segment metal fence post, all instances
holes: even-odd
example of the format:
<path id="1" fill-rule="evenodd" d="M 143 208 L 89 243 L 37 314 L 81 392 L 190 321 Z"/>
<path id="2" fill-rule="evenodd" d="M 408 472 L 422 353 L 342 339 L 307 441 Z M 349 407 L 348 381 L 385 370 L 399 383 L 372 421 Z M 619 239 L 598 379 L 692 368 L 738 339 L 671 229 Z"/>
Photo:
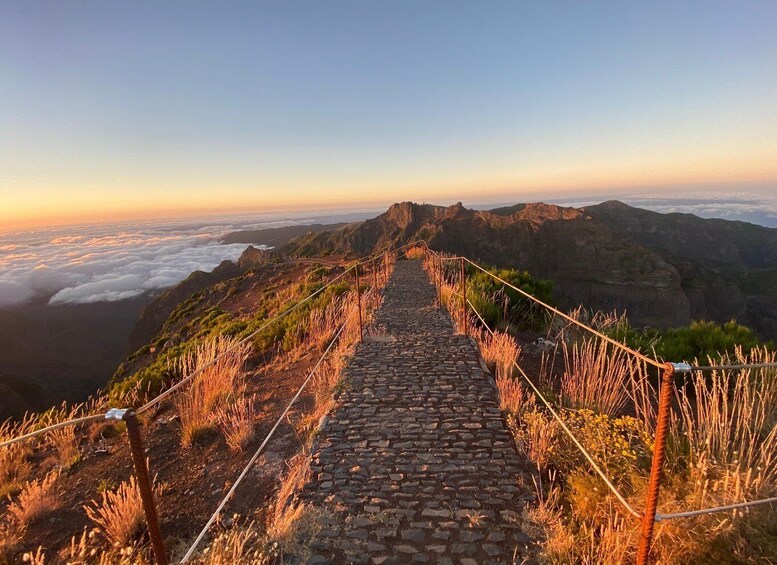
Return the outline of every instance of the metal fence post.
<path id="1" fill-rule="evenodd" d="M 466 276 L 465 262 L 463 257 L 460 258 L 461 282 L 462 306 L 462 310 L 464 333 L 466 335 L 468 335 L 467 313 L 467 299 Z"/>
<path id="2" fill-rule="evenodd" d="M 357 264 L 354 269 L 355 273 L 355 281 L 357 297 L 358 316 L 359 324 L 359 343 L 362 343 L 363 339 L 363 323 L 362 318 L 361 299 L 361 295 L 359 273 L 359 265 Z"/>
<path id="3" fill-rule="evenodd" d="M 438 276 L 438 300 L 439 308 L 441 309 L 443 308 L 442 295 L 442 287 L 444 280 L 443 262 L 441 256 L 437 256 Z"/>
<path id="4" fill-rule="evenodd" d="M 677 368 L 672 364 L 667 364 L 662 374 L 655 437 L 651 470 L 647 493 L 644 513 L 642 519 L 642 525 L 639 546 L 637 556 L 637 565 L 647 565 L 649 560 L 662 475 L 671 407 L 671 401 L 674 384 L 674 376 Z"/>
<path id="5" fill-rule="evenodd" d="M 150 538 L 157 565 L 168 565 L 168 561 L 159 524 L 158 517 L 153 497 L 153 490 L 143 446 L 139 423 L 136 413 L 131 408 L 123 413 L 122 419 L 126 425 L 127 432 L 135 475 L 137 481 Z"/>

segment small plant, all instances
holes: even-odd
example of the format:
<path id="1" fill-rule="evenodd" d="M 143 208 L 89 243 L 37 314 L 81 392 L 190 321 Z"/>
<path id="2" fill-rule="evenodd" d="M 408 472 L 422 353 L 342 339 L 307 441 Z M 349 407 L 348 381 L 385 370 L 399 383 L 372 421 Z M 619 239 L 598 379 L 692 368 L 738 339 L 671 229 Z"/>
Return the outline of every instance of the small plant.
<path id="1" fill-rule="evenodd" d="M 56 452 L 59 465 L 66 469 L 68 469 L 77 463 L 81 459 L 81 454 L 79 450 L 75 427 L 68 426 L 54 430 L 49 433 L 50 440 Z"/>
<path id="2" fill-rule="evenodd" d="M 54 484 L 59 476 L 59 471 L 52 471 L 42 479 L 29 482 L 20 492 L 17 499 L 9 504 L 7 511 L 12 522 L 19 528 L 23 528 L 49 514 L 59 507 L 60 502 L 54 490 Z"/>
<path id="3" fill-rule="evenodd" d="M 218 426 L 221 431 L 230 450 L 235 451 L 241 451 L 254 437 L 254 418 L 256 413 L 255 404 L 255 398 L 253 397 L 244 397 L 229 405 L 221 408 L 217 410 L 215 417 Z"/>
<path id="4" fill-rule="evenodd" d="M 279 491 L 270 511 L 267 527 L 267 536 L 271 543 L 277 544 L 281 547 L 287 547 L 292 543 L 297 524 L 306 511 L 306 506 L 296 499 L 296 492 L 308 481 L 310 472 L 310 460 L 307 454 L 302 453 L 294 457 L 287 463 L 288 469 L 286 474 L 282 480 Z"/>
<path id="5" fill-rule="evenodd" d="M 140 530 L 143 523 L 143 511 L 139 488 L 135 477 L 131 476 L 129 480 L 122 482 L 116 490 L 102 492 L 100 498 L 83 507 L 90 520 L 95 523 L 99 530 L 112 544 L 122 547 L 130 543 Z M 161 487 L 154 487 L 157 500 L 161 495 Z"/>
<path id="6" fill-rule="evenodd" d="M 610 415 L 616 415 L 624 408 L 629 396 L 628 386 L 634 363 L 622 349 L 612 347 L 602 339 L 584 339 L 572 345 L 562 344 L 562 351 L 565 364 L 565 370 L 561 380 L 561 388 L 562 400 L 566 406 L 573 408 L 583 408 Z"/>

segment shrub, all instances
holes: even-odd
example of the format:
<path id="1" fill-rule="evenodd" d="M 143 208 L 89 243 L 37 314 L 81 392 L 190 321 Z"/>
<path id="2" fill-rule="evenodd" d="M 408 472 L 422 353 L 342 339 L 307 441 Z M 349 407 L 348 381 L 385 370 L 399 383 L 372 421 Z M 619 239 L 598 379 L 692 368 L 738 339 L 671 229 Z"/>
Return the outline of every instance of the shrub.
<path id="1" fill-rule="evenodd" d="M 115 491 L 103 491 L 99 501 L 95 500 L 90 504 L 83 507 L 87 515 L 109 541 L 116 546 L 124 546 L 131 542 L 142 527 L 144 517 L 139 488 L 134 476 L 130 476 L 129 481 L 123 481 Z M 157 500 L 161 499 L 161 488 L 155 485 L 154 489 Z"/>
<path id="2" fill-rule="evenodd" d="M 620 412 L 626 404 L 629 394 L 628 387 L 632 371 L 637 367 L 630 356 L 620 348 L 613 347 L 603 340 L 596 338 L 582 340 L 570 346 L 563 342 L 562 350 L 565 368 L 561 381 L 561 393 L 563 404 L 573 408 L 584 408 L 607 414 L 614 415 Z"/>
<path id="3" fill-rule="evenodd" d="M 254 437 L 254 419 L 256 411 L 254 397 L 244 397 L 227 406 L 218 409 L 215 416 L 217 424 L 224 436 L 228 447 L 233 451 L 241 451 Z"/>
<path id="4" fill-rule="evenodd" d="M 738 347 L 748 351 L 759 346 L 772 351 L 776 348 L 772 342 L 762 342 L 753 330 L 732 320 L 723 324 L 710 321 L 694 321 L 690 325 L 661 330 L 650 328 L 640 330 L 632 327 L 625 320 L 605 330 L 608 335 L 635 348 L 649 353 L 654 352 L 657 357 L 674 362 L 711 358 L 717 360 L 728 355 L 734 355 Z"/>
<path id="5" fill-rule="evenodd" d="M 59 471 L 52 471 L 42 479 L 30 481 L 19 493 L 17 500 L 11 502 L 7 509 L 8 515 L 17 527 L 23 528 L 35 521 L 49 514 L 59 507 L 60 502 L 54 490 L 54 484 L 59 476 Z"/>
<path id="6" fill-rule="evenodd" d="M 488 325 L 493 328 L 506 326 L 512 324 L 522 328 L 536 329 L 544 327 L 546 319 L 544 310 L 537 306 L 532 300 L 481 271 L 468 275 L 467 290 L 468 299 L 476 306 L 484 309 L 481 314 Z M 485 268 L 491 272 L 516 287 L 542 301 L 552 305 L 552 281 L 535 278 L 527 272 L 508 269 Z"/>

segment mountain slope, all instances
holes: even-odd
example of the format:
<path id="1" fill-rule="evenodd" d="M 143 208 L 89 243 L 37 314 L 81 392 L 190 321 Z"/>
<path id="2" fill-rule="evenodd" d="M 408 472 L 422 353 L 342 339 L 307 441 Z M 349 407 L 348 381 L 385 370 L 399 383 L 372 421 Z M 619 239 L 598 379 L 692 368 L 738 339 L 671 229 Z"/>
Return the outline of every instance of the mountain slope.
<path id="1" fill-rule="evenodd" d="M 365 254 L 390 243 L 402 243 L 425 238 L 434 249 L 463 254 L 486 263 L 526 270 L 537 276 L 553 280 L 561 302 L 568 307 L 582 304 L 589 308 L 626 310 L 633 323 L 660 327 L 684 324 L 702 318 L 724 321 L 734 318 L 753 326 L 766 337 L 777 336 L 777 291 L 773 283 L 777 278 L 777 230 L 740 222 L 708 220 L 685 214 L 659 214 L 613 201 L 580 209 L 537 203 L 522 204 L 485 211 L 465 209 L 460 203 L 447 207 L 405 202 L 393 205 L 379 217 L 332 231 L 307 235 L 284 246 L 281 251 L 302 256 L 329 253 Z"/>

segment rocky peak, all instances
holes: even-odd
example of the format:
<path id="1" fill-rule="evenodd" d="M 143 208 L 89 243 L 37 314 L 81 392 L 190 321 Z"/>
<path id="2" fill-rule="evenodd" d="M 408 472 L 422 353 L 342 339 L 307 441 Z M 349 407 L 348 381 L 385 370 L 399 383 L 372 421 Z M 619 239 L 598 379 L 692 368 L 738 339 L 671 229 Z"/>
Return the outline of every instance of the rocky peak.
<path id="1" fill-rule="evenodd" d="M 267 263 L 272 256 L 271 252 L 266 250 L 257 248 L 249 245 L 241 255 L 237 262 L 238 269 L 242 272 L 249 269 L 261 266 Z"/>

